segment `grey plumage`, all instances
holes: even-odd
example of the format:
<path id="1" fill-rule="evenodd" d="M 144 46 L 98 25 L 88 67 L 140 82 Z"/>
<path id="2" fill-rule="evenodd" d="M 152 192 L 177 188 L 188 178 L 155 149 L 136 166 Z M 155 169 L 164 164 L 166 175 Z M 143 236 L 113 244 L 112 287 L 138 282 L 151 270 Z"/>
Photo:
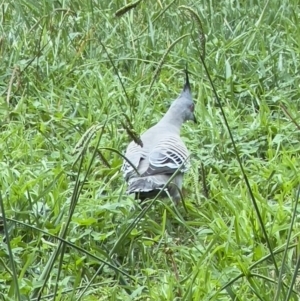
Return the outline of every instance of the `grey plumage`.
<path id="1" fill-rule="evenodd" d="M 183 123 L 188 120 L 196 121 L 194 113 L 194 103 L 192 99 L 191 90 L 187 69 L 186 72 L 186 80 L 182 91 L 178 98 L 173 102 L 169 109 L 158 123 L 149 129 L 140 136 L 143 143 L 143 147 L 137 144 L 133 141 L 128 145 L 125 156 L 128 159 L 124 161 L 122 169 L 125 179 L 128 183 L 127 193 L 136 193 L 140 199 L 150 198 L 155 196 L 158 192 L 169 180 L 176 171 L 179 170 L 167 188 L 168 191 L 175 203 L 180 202 L 180 192 L 182 187 L 183 175 L 188 170 L 189 157 L 189 153 L 184 143 L 180 137 L 180 130 Z M 129 160 L 136 170 L 126 161 Z"/>

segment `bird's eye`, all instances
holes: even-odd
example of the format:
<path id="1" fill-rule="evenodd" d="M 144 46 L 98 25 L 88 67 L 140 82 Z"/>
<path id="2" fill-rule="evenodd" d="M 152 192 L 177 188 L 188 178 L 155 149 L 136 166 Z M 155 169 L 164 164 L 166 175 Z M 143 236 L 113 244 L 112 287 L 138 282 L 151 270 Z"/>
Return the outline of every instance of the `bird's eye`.
<path id="1" fill-rule="evenodd" d="M 194 104 L 191 104 L 190 107 L 191 112 L 194 112 Z"/>

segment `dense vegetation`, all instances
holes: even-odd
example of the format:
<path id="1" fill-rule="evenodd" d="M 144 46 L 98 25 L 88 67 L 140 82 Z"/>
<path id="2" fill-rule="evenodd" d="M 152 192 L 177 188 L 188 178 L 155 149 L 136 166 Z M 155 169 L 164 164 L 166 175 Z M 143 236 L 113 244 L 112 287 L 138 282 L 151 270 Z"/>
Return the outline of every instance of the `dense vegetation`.
<path id="1" fill-rule="evenodd" d="M 2 219 L 0 251 L 0 295 L 3 300 L 292 300 L 298 300 L 300 293 L 298 272 L 299 258 L 298 236 L 300 231 L 298 202 L 299 198 L 299 113 L 300 8 L 297 0 L 202 1 L 170 0 L 137 1 L 130 10 L 125 0 L 55 1 L 15 0 L 1 2 L 0 63 L 0 135 L 1 205 Z M 182 88 L 186 62 L 189 67 L 198 124 L 186 123 L 181 133 L 191 153 L 191 168 L 184 181 L 184 203 L 175 208 L 170 200 L 158 198 L 142 205 L 125 194 L 125 186 L 120 170 L 122 154 L 131 138 L 125 128 L 133 127 L 136 133 L 141 133 L 159 119 Z M 203 57 L 209 73 L 205 72 Z M 231 139 L 226 120 L 235 143 Z"/>

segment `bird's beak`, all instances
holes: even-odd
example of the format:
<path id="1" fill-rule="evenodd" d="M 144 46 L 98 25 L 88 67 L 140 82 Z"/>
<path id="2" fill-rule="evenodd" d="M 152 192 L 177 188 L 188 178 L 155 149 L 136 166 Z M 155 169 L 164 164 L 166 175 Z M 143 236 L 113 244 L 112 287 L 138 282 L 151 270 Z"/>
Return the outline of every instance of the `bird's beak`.
<path id="1" fill-rule="evenodd" d="M 193 119 L 194 123 L 197 123 L 197 121 L 194 113 L 193 115 Z"/>

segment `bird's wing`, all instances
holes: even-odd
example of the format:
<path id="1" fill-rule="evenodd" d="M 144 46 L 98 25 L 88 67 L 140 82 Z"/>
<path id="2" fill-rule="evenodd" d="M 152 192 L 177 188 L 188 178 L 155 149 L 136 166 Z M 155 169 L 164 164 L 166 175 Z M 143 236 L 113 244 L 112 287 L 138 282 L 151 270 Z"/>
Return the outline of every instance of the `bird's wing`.
<path id="1" fill-rule="evenodd" d="M 123 164 L 121 169 L 126 180 L 127 182 L 129 178 L 130 178 L 132 174 L 136 173 L 136 170 L 138 170 L 139 164 L 141 160 L 145 157 L 143 150 L 141 146 L 132 141 L 128 146 L 126 151 L 125 156 L 127 160 L 124 159 Z"/>
<path id="2" fill-rule="evenodd" d="M 179 136 L 175 135 L 169 135 L 160 140 L 160 141 L 153 149 L 149 154 L 149 166 L 145 173 L 141 176 L 146 176 L 158 174 L 173 174 L 178 168 L 182 172 L 187 171 L 188 167 L 188 163 L 189 153 L 185 145 Z"/>

